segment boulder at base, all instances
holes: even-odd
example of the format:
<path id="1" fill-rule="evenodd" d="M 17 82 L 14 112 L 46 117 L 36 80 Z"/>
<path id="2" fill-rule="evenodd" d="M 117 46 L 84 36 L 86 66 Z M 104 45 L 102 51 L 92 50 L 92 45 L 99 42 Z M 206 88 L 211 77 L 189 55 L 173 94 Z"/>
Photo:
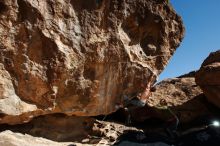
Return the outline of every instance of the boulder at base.
<path id="1" fill-rule="evenodd" d="M 197 83 L 201 88 L 209 101 L 218 107 L 220 107 L 220 50 L 210 54 L 207 59 L 206 58 L 196 75 L 196 81 Z"/>
<path id="2" fill-rule="evenodd" d="M 147 101 L 147 105 L 143 108 L 136 109 L 132 112 L 133 120 L 136 121 L 140 121 L 140 122 L 153 117 L 166 121 L 170 120 L 174 118 L 174 113 L 178 117 L 181 123 L 188 123 L 200 118 L 207 116 L 212 116 L 212 112 L 213 108 L 212 106 L 210 107 L 206 100 L 206 98 L 199 86 L 195 82 L 195 72 L 191 72 L 191 73 L 175 78 L 166 79 L 158 83 L 153 87 L 151 95 Z"/>

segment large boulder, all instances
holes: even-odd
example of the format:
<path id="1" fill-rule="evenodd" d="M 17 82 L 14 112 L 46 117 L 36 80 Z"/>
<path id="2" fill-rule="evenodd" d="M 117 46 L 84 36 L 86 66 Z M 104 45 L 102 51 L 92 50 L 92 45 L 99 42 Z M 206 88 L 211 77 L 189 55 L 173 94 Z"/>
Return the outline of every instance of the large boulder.
<path id="1" fill-rule="evenodd" d="M 209 101 L 218 107 L 220 107 L 220 50 L 210 54 L 207 59 L 206 58 L 196 75 L 196 81 L 197 83 L 201 88 Z"/>
<path id="2" fill-rule="evenodd" d="M 0 123 L 5 123 L 14 124 L 28 121 L 35 116 L 54 113 L 64 113 L 69 115 L 86 116 L 91 116 L 110 113 L 118 109 L 123 103 L 123 97 L 130 98 L 140 93 L 141 100 L 145 101 L 148 95 L 150 85 L 154 83 L 158 75 L 164 68 L 183 38 L 184 28 L 181 19 L 175 12 L 168 2 L 163 0 L 67 0 L 59 0 L 55 1 L 51 0 L 44 1 L 26 0 L 1 0 L 0 4 L 0 108 L 1 114 Z"/>

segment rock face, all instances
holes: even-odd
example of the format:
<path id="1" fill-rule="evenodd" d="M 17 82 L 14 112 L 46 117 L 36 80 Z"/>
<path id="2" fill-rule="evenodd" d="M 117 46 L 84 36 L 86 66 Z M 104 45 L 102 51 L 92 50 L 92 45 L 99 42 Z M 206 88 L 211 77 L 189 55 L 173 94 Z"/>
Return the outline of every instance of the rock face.
<path id="1" fill-rule="evenodd" d="M 219 107 L 220 107 L 220 50 L 210 54 L 206 60 L 204 61 L 196 75 L 196 80 L 197 84 L 201 87 L 208 100 L 212 103 Z"/>
<path id="2" fill-rule="evenodd" d="M 201 94 L 203 94 L 202 93 L 201 89 L 197 86 L 195 82 L 195 78 L 191 77 L 185 77 L 183 78 L 177 78 L 167 79 L 159 83 L 154 87 L 155 89 L 155 91 L 153 91 L 148 101 L 147 102 L 148 105 L 153 106 L 163 107 L 164 106 L 178 106 L 183 104 L 197 96 Z"/>
<path id="3" fill-rule="evenodd" d="M 204 116 L 208 116 L 212 115 L 207 104 L 205 96 L 204 96 L 202 91 L 198 85 L 196 85 L 194 76 L 196 72 L 192 72 L 192 73 L 187 74 L 177 78 L 167 79 L 160 82 L 154 86 L 151 95 L 147 101 L 147 106 L 143 108 L 135 110 L 133 113 L 133 119 L 136 120 L 141 121 L 154 117 L 164 120 L 168 120 L 172 118 L 174 116 L 169 111 L 167 108 L 171 109 L 178 117 L 181 123 L 185 123 L 190 122 L 196 119 L 197 118 Z"/>
<path id="4" fill-rule="evenodd" d="M 110 113 L 118 109 L 123 103 L 123 96 L 130 98 L 139 93 L 145 92 L 155 80 L 157 76 L 164 68 L 183 38 L 184 29 L 180 18 L 166 1 L 162 0 L 62 0 L 55 1 L 51 0 L 44 1 L 28 0 L 0 0 L 0 7 L 0 106 L 1 116 L 0 123 L 16 124 L 30 120 L 32 117 L 44 114 L 59 113 L 64 113 L 69 115 L 86 116 L 90 116 Z M 148 94 L 142 94 L 145 96 L 140 96 L 144 102 Z"/>

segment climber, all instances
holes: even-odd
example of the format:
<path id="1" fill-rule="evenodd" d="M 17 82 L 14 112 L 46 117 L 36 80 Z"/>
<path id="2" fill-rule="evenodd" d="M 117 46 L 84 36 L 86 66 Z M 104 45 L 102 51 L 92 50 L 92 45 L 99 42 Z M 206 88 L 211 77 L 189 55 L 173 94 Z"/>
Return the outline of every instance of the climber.
<path id="1" fill-rule="evenodd" d="M 141 101 L 145 103 L 149 97 L 150 95 L 151 87 L 151 83 L 152 85 L 154 78 L 155 80 L 155 75 L 152 75 L 149 80 L 146 86 L 145 85 L 145 89 L 142 93 L 137 96 L 137 98 Z"/>
<path id="2" fill-rule="evenodd" d="M 150 95 L 151 85 L 154 78 L 154 76 L 151 76 L 149 81 L 147 85 L 145 86 L 145 90 L 140 94 L 133 97 L 129 97 L 125 95 L 123 96 L 124 110 L 127 116 L 126 120 L 126 124 L 131 124 L 132 116 L 131 112 L 136 109 L 142 107 L 144 107 L 146 102 Z"/>

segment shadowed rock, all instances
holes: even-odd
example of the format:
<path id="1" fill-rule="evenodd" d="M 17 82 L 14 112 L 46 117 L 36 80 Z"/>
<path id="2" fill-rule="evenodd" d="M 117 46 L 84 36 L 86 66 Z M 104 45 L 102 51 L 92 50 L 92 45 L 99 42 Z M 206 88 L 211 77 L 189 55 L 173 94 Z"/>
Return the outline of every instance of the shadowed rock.
<path id="1" fill-rule="evenodd" d="M 140 122 L 153 117 L 166 121 L 168 121 L 178 117 L 180 123 L 188 123 L 197 119 L 198 118 L 206 116 L 210 116 L 214 114 L 213 110 L 215 110 L 215 108 L 207 102 L 206 98 L 202 91 L 198 85 L 196 85 L 194 75 L 195 77 L 195 71 L 177 78 L 166 79 L 160 82 L 153 87 L 150 97 L 147 101 L 147 105 L 143 108 L 138 109 L 133 111 L 132 115 L 134 121 L 140 121 Z"/>
<path id="2" fill-rule="evenodd" d="M 210 54 L 206 60 L 205 58 L 205 60 L 201 66 L 201 67 L 197 73 L 196 74 L 196 81 L 197 83 L 201 88 L 209 101 L 218 107 L 220 107 L 220 50 Z"/>

